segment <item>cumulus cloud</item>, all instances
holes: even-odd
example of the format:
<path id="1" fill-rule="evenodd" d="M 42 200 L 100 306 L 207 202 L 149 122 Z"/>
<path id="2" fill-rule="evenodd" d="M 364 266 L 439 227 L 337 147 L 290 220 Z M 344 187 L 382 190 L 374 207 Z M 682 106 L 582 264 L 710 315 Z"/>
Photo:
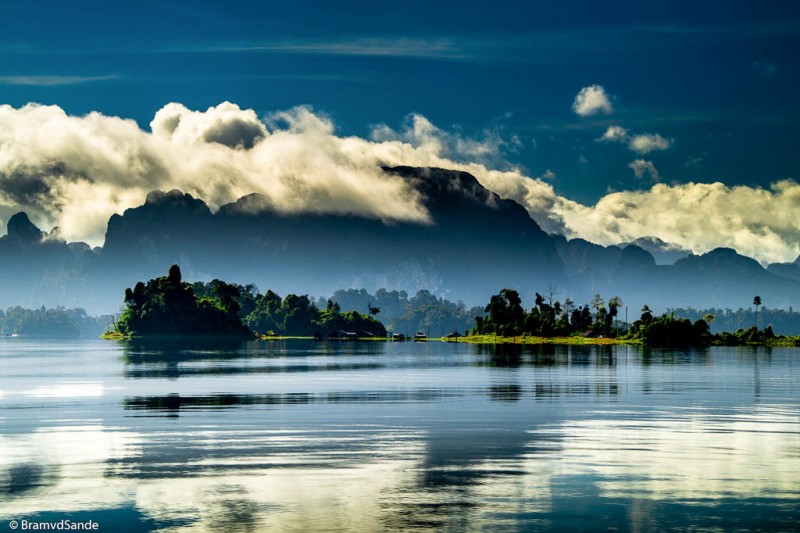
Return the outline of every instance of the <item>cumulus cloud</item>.
<path id="1" fill-rule="evenodd" d="M 375 126 L 370 139 L 338 136 L 331 119 L 304 106 L 258 118 L 255 113 L 227 102 L 200 112 L 173 102 L 157 112 L 148 132 L 130 120 L 93 113 L 80 117 L 70 116 L 57 106 L 30 105 L 19 108 L 0 106 L 0 209 L 5 214 L 23 208 L 47 230 L 56 225 L 62 237 L 101 245 L 109 215 L 141 204 L 150 190 L 178 188 L 202 199 L 213 209 L 253 192 L 266 196 L 268 206 L 279 211 L 352 214 L 387 221 L 431 223 L 422 197 L 401 178 L 382 172 L 381 166 L 405 165 L 442 167 L 470 172 L 486 187 L 523 205 L 544 230 L 612 245 L 651 235 L 699 253 L 720 246 L 728 246 L 764 261 L 792 261 L 800 252 L 800 219 L 792 215 L 800 210 L 800 185 L 792 181 L 781 181 L 768 190 L 712 184 L 656 185 L 648 190 L 609 193 L 591 207 L 558 195 L 550 183 L 552 172 L 536 178 L 499 160 L 516 145 L 492 130 L 471 139 L 440 129 L 421 115 L 413 115 L 397 130 L 384 126 Z M 630 168 L 642 177 L 658 178 L 653 162 L 637 159 Z"/>
<path id="2" fill-rule="evenodd" d="M 502 159 L 502 151 L 513 150 L 518 141 L 502 139 L 497 132 L 488 130 L 475 139 L 442 131 L 420 115 L 411 115 L 399 131 L 384 126 L 376 127 L 371 139 L 337 136 L 331 119 L 305 106 L 275 113 L 259 119 L 255 112 L 227 102 L 203 111 L 191 110 L 179 103 L 169 103 L 157 112 L 147 132 L 133 121 L 94 112 L 82 117 L 68 116 L 60 107 L 30 104 L 20 108 L 0 105 L 0 206 L 4 213 L 23 208 L 46 229 L 57 225 L 62 238 L 101 244 L 109 216 L 141 204 L 150 190 L 180 189 L 204 200 L 213 209 L 254 192 L 266 196 L 266 204 L 282 212 L 309 212 L 350 214 L 388 221 L 430 222 L 422 198 L 404 179 L 384 173 L 380 167 L 398 165 L 435 166 L 468 171 L 487 182 L 526 180 L 542 187 L 546 197 L 555 197 L 551 187 L 525 177 L 517 171 L 490 170 L 488 166 Z"/>
<path id="3" fill-rule="evenodd" d="M 383 175 L 379 148 L 367 140 L 335 137 L 331 120 L 306 108 L 298 108 L 270 117 L 284 125 L 270 133 L 252 110 L 243 110 L 233 104 L 225 103 L 202 112 L 191 111 L 179 104 L 169 104 L 157 112 L 151 125 L 152 133 L 142 130 L 134 121 L 92 113 L 82 117 L 69 116 L 58 106 L 27 105 L 19 109 L 0 105 L 0 206 L 28 211 L 40 224 L 58 226 L 63 238 L 101 244 L 109 215 L 141 204 L 150 190 L 178 188 L 204 199 L 213 209 L 253 192 L 264 194 L 273 208 L 286 212 L 306 211 L 356 214 L 386 220 L 428 221 L 428 216 L 418 194 L 399 178 Z"/>
<path id="4" fill-rule="evenodd" d="M 217 143 L 233 148 L 252 148 L 259 139 L 267 136 L 267 129 L 253 110 L 243 110 L 236 104 L 225 102 L 204 112 L 192 111 L 178 103 L 170 103 L 157 112 L 150 126 L 155 136 L 180 144 Z"/>
<path id="5" fill-rule="evenodd" d="M 612 105 L 608 96 L 603 87 L 599 85 L 591 85 L 580 90 L 573 103 L 572 108 L 575 113 L 583 117 L 595 115 L 599 113 L 608 115 L 613 112 Z"/>
<path id="6" fill-rule="evenodd" d="M 663 137 L 658 134 L 649 133 L 637 134 L 632 134 L 624 128 L 616 125 L 613 125 L 608 127 L 602 136 L 598 140 L 604 142 L 619 142 L 626 143 L 630 150 L 642 155 L 659 150 L 665 150 L 671 147 L 672 141 Z"/>
<path id="7" fill-rule="evenodd" d="M 632 169 L 636 178 L 641 179 L 647 174 L 652 181 L 656 182 L 660 181 L 659 173 L 652 162 L 640 159 L 637 159 L 628 164 L 628 168 Z"/>
<path id="8" fill-rule="evenodd" d="M 612 142 L 623 142 L 628 139 L 628 131 L 624 128 L 620 126 L 613 125 L 608 127 L 606 131 L 600 139 L 601 141 Z"/>
<path id="9" fill-rule="evenodd" d="M 640 154 L 646 154 L 658 150 L 667 150 L 671 145 L 671 141 L 658 134 L 645 133 L 643 134 L 634 135 L 629 139 L 628 146 L 630 150 Z"/>
<path id="10" fill-rule="evenodd" d="M 593 207 L 571 204 L 561 213 L 570 236 L 578 236 L 597 243 L 608 245 L 645 236 L 653 236 L 699 253 L 718 247 L 731 247 L 744 254 L 766 262 L 793 261 L 800 253 L 800 222 L 794 214 L 800 209 L 800 184 L 793 181 L 779 181 L 768 190 L 743 186 L 730 187 L 718 182 L 709 184 L 693 183 L 674 185 L 656 184 L 648 190 L 619 192 L 606 195 Z"/>

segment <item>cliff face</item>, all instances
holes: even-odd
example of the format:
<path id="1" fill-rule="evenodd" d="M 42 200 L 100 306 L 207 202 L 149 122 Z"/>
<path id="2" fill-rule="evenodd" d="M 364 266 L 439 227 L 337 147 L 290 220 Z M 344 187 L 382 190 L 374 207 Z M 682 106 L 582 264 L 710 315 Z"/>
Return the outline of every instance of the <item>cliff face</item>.
<path id="1" fill-rule="evenodd" d="M 481 303 L 502 287 L 514 287 L 526 292 L 537 289 L 542 280 L 563 281 L 563 268 L 552 241 L 516 202 L 501 199 L 480 185 L 474 177 L 466 173 L 443 170 L 401 167 L 384 170 L 406 178 L 422 196 L 431 219 L 429 224 L 399 223 L 344 215 L 304 214 L 280 214 L 269 207 L 267 201 L 255 194 L 244 197 L 212 214 L 202 202 L 177 191 L 150 194 L 146 203 L 110 220 L 102 260 L 109 270 L 132 271 L 143 268 L 159 270 L 171 262 L 181 264 L 187 276 L 216 277 L 251 283 L 285 293 L 299 291 L 323 296 L 346 286 L 374 290 L 382 287 L 412 291 L 424 289 L 470 302 Z"/>
<path id="2" fill-rule="evenodd" d="M 396 289 L 413 293 L 420 288 L 471 305 L 483 305 L 502 288 L 516 289 L 531 306 L 534 294 L 555 286 L 561 300 L 568 297 L 578 304 L 588 303 L 596 292 L 607 298 L 618 295 L 635 314 L 643 303 L 658 311 L 671 307 L 747 307 L 757 293 L 769 307 L 788 307 L 800 301 L 800 281 L 795 277 L 796 265 L 774 266 L 767 270 L 753 260 L 726 249 L 685 257 L 671 265 L 657 264 L 650 253 L 637 245 L 603 247 L 583 240 L 546 235 L 521 206 L 486 189 L 471 174 L 435 168 L 396 167 L 383 169 L 408 181 L 429 213 L 429 223 L 402 223 L 345 215 L 279 213 L 258 195 L 248 195 L 213 212 L 202 201 L 180 191 L 152 192 L 144 204 L 109 219 L 104 248 L 92 250 L 80 243 L 64 243 L 42 233 L 23 212 L 11 218 L 7 235 L 0 239 L 0 308 L 13 305 L 85 307 L 91 313 L 119 311 L 124 288 L 161 274 L 168 265 L 179 264 L 187 280 L 223 279 L 240 284 L 254 283 L 263 290 L 326 296 L 341 288 Z"/>

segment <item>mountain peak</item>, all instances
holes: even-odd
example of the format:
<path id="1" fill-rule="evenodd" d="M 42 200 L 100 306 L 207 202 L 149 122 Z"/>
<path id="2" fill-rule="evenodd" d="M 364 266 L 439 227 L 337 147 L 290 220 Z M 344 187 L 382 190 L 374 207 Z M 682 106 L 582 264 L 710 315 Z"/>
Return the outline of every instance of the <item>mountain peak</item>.
<path id="1" fill-rule="evenodd" d="M 191 194 L 185 193 L 177 189 L 166 192 L 158 190 L 154 190 L 148 193 L 146 198 L 145 205 L 157 206 L 168 205 L 172 207 L 180 207 L 207 208 L 205 202 L 192 196 Z"/>
<path id="2" fill-rule="evenodd" d="M 7 237 L 15 242 L 28 244 L 39 242 L 43 238 L 44 234 L 38 227 L 31 222 L 28 216 L 25 212 L 18 212 L 9 219 L 7 226 Z"/>

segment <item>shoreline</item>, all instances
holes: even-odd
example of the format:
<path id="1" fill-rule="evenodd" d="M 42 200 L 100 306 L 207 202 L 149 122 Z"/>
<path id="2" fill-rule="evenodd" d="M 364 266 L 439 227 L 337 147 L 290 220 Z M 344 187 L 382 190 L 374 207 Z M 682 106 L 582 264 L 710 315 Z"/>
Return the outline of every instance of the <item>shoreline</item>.
<path id="1" fill-rule="evenodd" d="M 199 341 L 228 340 L 238 340 L 245 341 L 252 340 L 269 342 L 299 340 L 305 340 L 323 343 L 372 342 L 429 342 L 458 343 L 482 345 L 556 345 L 567 346 L 580 345 L 593 346 L 618 345 L 647 346 L 640 339 L 611 338 L 607 337 L 585 337 L 579 336 L 563 337 L 518 336 L 510 337 L 490 335 L 475 335 L 452 338 L 445 337 L 415 338 L 406 337 L 403 341 L 385 337 L 359 337 L 355 339 L 316 339 L 312 336 L 276 336 L 256 335 L 252 336 L 186 335 L 129 336 L 117 332 L 106 332 L 98 338 L 105 340 L 118 341 L 177 341 L 194 340 Z M 653 348 L 703 348 L 711 346 L 748 347 L 800 347 L 800 337 L 777 337 L 765 341 L 736 344 L 712 343 L 705 346 L 648 346 Z"/>

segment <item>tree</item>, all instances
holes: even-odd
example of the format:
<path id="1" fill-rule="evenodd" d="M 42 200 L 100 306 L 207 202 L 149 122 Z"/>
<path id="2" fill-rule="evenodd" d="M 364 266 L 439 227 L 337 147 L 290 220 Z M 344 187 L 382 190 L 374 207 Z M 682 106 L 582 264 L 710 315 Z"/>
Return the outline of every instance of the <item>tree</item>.
<path id="1" fill-rule="evenodd" d="M 517 291 L 509 289 L 502 289 L 499 294 L 492 296 L 489 303 L 485 309 L 487 316 L 484 322 L 484 331 L 481 333 L 489 333 L 496 332 L 501 335 L 510 336 L 518 335 L 522 332 L 525 319 L 525 313 L 521 305 L 521 299 Z"/>
<path id="2" fill-rule="evenodd" d="M 590 304 L 591 308 L 595 309 L 595 317 L 597 320 L 601 308 L 605 309 L 605 303 L 603 299 L 598 292 L 593 298 Z"/>
<path id="3" fill-rule="evenodd" d="M 644 304 L 641 310 L 641 315 L 640 319 L 643 324 L 649 324 L 653 319 L 652 312 L 648 305 Z"/>
<path id="4" fill-rule="evenodd" d="M 213 296 L 196 296 L 191 285 L 182 281 L 181 273 L 178 265 L 171 265 L 167 276 L 151 279 L 146 284 L 138 281 L 133 290 L 129 288 L 125 290 L 125 303 L 127 307 L 116 324 L 117 329 L 120 333 L 139 336 L 160 335 L 250 335 L 249 331 L 243 324 L 239 313 L 239 305 L 233 295 L 238 294 L 233 287 L 217 280 Z"/>
<path id="5" fill-rule="evenodd" d="M 611 321 L 611 325 L 613 325 L 613 322 L 616 318 L 618 314 L 618 309 L 623 306 L 623 301 L 619 296 L 615 296 L 610 298 L 608 302 L 609 310 L 609 317 Z"/>
<path id="6" fill-rule="evenodd" d="M 754 322 L 754 326 L 757 327 L 758 307 L 762 304 L 762 300 L 760 296 L 756 295 L 754 298 L 753 303 L 755 306 Z"/>

